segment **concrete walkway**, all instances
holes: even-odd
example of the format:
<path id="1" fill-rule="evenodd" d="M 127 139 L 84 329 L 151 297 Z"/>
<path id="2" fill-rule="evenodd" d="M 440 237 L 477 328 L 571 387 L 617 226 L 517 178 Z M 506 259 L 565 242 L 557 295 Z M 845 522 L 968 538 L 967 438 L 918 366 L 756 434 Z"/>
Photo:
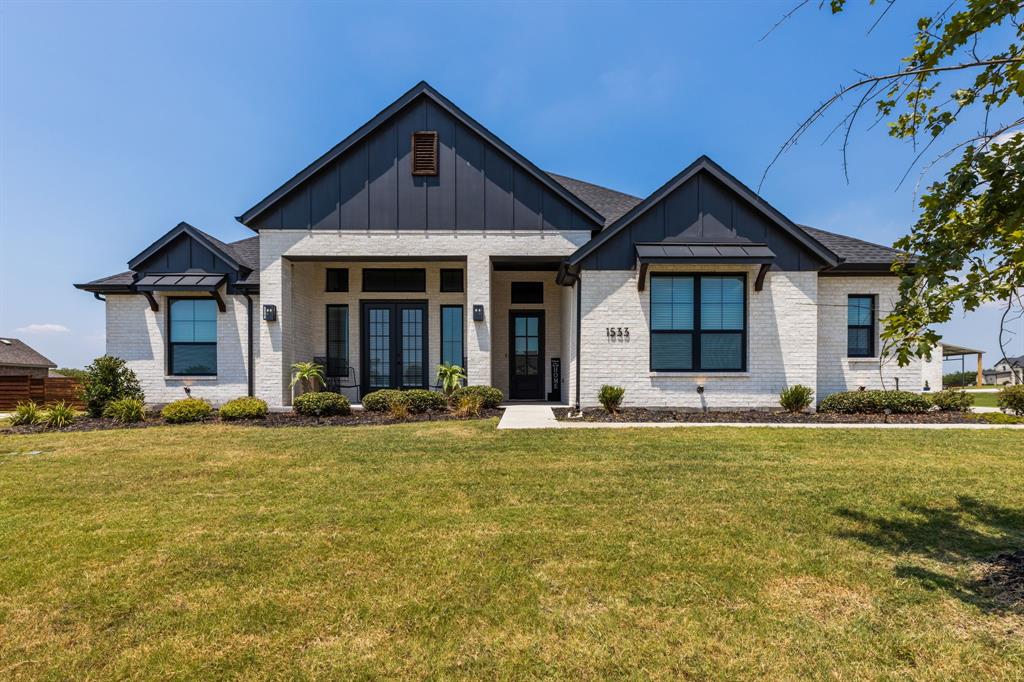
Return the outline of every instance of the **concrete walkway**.
<path id="1" fill-rule="evenodd" d="M 809 424 L 791 423 L 728 423 L 698 422 L 690 423 L 668 422 L 614 422 L 610 423 L 574 421 L 559 421 L 555 418 L 550 405 L 512 405 L 504 405 L 504 414 L 497 427 L 499 429 L 519 430 L 526 429 L 635 428 L 697 428 L 718 427 L 741 428 L 798 428 L 821 429 L 906 429 L 961 430 L 1014 429 L 1024 430 L 1024 425 L 960 424 L 872 424 L 813 423 Z"/>

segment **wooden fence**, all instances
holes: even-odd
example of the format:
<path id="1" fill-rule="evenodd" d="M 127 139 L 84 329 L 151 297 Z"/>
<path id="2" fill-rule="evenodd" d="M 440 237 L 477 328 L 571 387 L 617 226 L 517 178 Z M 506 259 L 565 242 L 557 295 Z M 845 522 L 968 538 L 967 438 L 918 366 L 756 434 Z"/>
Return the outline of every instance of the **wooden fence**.
<path id="1" fill-rule="evenodd" d="M 80 385 L 78 381 L 72 378 L 60 377 L 34 378 L 27 376 L 0 376 L 0 411 L 9 411 L 14 409 L 19 402 L 33 401 L 41 405 L 64 401 L 74 405 L 78 409 L 84 408 L 84 404 L 78 396 Z"/>

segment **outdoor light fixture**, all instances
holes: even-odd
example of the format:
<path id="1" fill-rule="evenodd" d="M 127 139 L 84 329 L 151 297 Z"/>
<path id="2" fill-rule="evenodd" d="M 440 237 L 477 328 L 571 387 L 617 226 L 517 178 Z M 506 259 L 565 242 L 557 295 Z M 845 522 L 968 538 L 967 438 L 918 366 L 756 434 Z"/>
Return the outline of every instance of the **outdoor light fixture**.
<path id="1" fill-rule="evenodd" d="M 191 388 L 187 385 L 183 387 L 187 397 L 191 399 Z"/>
<path id="2" fill-rule="evenodd" d="M 696 389 L 697 393 L 702 395 L 704 392 L 705 388 L 703 384 L 698 384 Z"/>

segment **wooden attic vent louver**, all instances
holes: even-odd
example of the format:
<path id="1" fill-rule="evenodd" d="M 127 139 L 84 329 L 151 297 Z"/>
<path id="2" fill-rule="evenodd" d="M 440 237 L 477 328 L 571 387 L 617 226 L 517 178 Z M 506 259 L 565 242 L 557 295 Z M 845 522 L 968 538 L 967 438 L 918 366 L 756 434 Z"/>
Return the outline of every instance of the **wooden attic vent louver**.
<path id="1" fill-rule="evenodd" d="M 438 174 L 438 135 L 436 131 L 420 131 L 412 133 L 412 176 L 433 176 Z"/>

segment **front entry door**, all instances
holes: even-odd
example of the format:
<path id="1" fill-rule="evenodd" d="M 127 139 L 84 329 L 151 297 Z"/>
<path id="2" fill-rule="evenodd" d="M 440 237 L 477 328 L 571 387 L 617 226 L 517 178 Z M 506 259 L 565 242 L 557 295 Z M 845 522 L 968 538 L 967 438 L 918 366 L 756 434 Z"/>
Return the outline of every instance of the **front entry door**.
<path id="1" fill-rule="evenodd" d="M 427 357 L 428 350 L 427 325 L 427 305 L 423 302 L 410 303 L 363 301 L 361 320 L 361 394 L 385 388 L 427 388 L 429 383 Z"/>
<path id="2" fill-rule="evenodd" d="M 514 310 L 510 312 L 509 336 L 510 348 L 509 353 L 510 367 L 509 398 L 514 399 L 543 399 L 545 382 L 544 365 L 544 311 L 524 311 Z"/>

